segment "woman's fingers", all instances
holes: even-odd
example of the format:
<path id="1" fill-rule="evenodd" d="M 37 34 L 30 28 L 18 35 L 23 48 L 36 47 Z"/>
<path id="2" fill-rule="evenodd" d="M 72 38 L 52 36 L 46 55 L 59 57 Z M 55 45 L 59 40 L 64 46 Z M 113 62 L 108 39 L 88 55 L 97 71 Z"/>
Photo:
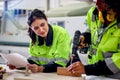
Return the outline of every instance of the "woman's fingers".
<path id="1" fill-rule="evenodd" d="M 11 64 L 7 64 L 7 67 L 8 65 L 10 69 L 16 69 L 16 66 L 15 66 Z"/>

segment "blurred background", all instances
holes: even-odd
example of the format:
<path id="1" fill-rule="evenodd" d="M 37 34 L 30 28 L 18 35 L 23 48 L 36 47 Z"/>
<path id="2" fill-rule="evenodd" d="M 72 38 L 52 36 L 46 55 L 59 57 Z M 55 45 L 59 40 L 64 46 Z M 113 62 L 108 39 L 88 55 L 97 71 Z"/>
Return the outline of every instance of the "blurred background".
<path id="1" fill-rule="evenodd" d="M 29 56 L 28 51 L 29 43 L 29 39 L 27 31 L 28 27 L 27 22 L 27 18 L 29 14 L 32 10 L 36 8 L 42 10 L 47 15 L 48 19 L 48 21 L 50 24 L 59 25 L 63 27 L 68 31 L 72 38 L 74 36 L 74 32 L 77 30 L 79 30 L 82 32 L 84 32 L 87 28 L 85 22 L 85 18 L 87 13 L 91 6 L 92 6 L 95 4 L 91 1 L 93 0 L 0 0 L 0 53 L 12 53 L 16 52 L 25 56 L 26 57 L 28 57 Z M 4 62 L 0 57 L 0 63 L 2 63 Z"/>

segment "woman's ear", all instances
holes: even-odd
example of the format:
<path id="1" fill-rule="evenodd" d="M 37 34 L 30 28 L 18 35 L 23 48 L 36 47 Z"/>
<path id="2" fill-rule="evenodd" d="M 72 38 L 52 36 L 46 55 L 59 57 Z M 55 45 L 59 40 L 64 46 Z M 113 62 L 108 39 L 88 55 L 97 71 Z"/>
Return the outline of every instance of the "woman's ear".
<path id="1" fill-rule="evenodd" d="M 106 19 L 110 22 L 115 20 L 116 13 L 111 9 L 107 14 Z"/>

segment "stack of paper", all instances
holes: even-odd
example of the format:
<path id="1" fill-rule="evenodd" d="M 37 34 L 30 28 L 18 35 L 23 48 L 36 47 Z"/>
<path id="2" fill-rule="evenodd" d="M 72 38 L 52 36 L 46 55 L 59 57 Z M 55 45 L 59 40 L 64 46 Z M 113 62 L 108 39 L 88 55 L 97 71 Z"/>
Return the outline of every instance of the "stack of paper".
<path id="1" fill-rule="evenodd" d="M 26 60 L 26 56 L 25 58 L 24 56 L 17 53 L 12 53 L 8 54 L 0 53 L 1 56 L 5 59 L 7 63 L 12 65 L 16 66 L 16 68 L 22 67 L 26 67 L 28 63 L 27 58 Z"/>

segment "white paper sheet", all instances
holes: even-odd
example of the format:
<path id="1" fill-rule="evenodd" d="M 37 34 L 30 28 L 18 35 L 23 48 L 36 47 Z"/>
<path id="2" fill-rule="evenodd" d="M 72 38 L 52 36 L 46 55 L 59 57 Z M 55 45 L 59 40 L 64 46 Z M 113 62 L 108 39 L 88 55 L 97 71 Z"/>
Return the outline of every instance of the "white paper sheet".
<path id="1" fill-rule="evenodd" d="M 8 54 L 0 53 L 1 56 L 5 59 L 8 64 L 11 64 L 17 67 L 18 68 L 22 67 L 26 67 L 28 63 L 27 58 L 26 60 L 26 56 L 25 58 L 24 56 L 17 53 L 12 53 Z"/>

